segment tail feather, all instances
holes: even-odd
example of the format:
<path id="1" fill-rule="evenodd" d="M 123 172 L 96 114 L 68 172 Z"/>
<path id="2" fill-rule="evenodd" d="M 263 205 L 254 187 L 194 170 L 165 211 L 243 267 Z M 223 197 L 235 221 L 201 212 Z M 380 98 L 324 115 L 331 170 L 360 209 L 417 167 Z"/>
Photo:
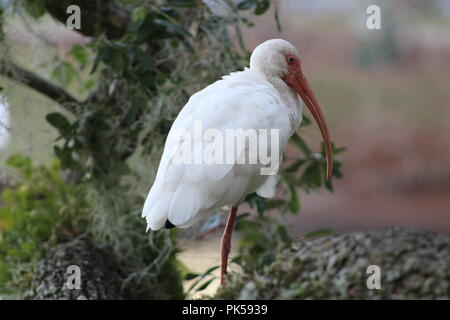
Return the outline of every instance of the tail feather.
<path id="1" fill-rule="evenodd" d="M 173 196 L 170 207 L 168 217 L 171 223 L 175 225 L 175 226 L 184 225 L 196 216 L 198 212 L 201 208 L 201 201 L 199 191 L 195 188 L 190 187 L 186 185 L 180 185 L 177 190 Z"/>
<path id="2" fill-rule="evenodd" d="M 144 206 L 143 215 L 147 221 L 147 231 L 150 229 L 154 230 L 158 230 L 164 227 L 168 218 L 169 207 L 174 193 L 166 193 L 158 199 L 149 199 L 148 197 Z"/>

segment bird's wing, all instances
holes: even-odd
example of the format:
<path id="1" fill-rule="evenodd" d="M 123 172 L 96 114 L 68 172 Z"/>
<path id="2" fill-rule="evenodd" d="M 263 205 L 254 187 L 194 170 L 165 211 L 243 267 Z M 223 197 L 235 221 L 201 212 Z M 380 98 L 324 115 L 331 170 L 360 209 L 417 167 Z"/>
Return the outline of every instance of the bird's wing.
<path id="1" fill-rule="evenodd" d="M 143 215 L 151 229 L 161 229 L 168 219 L 173 224 L 179 227 L 187 227 L 193 223 L 193 219 L 199 212 L 207 212 L 226 205 L 233 205 L 247 195 L 262 186 L 269 176 L 260 176 L 261 164 L 239 164 L 237 159 L 246 155 L 248 144 L 238 146 L 233 155 L 225 164 L 187 164 L 174 157 L 183 149 L 193 162 L 196 151 L 206 155 L 209 148 L 220 147 L 220 139 L 206 139 L 201 135 L 196 135 L 195 130 L 198 130 L 200 124 L 203 133 L 212 128 L 225 137 L 228 129 L 280 129 L 279 136 L 280 153 L 284 148 L 290 135 L 288 115 L 282 112 L 282 103 L 276 91 L 270 84 L 237 74 L 218 81 L 192 96 L 175 121 L 168 135 L 155 181 L 149 193 L 144 206 Z M 191 147 L 186 149 L 187 140 L 191 142 Z"/>

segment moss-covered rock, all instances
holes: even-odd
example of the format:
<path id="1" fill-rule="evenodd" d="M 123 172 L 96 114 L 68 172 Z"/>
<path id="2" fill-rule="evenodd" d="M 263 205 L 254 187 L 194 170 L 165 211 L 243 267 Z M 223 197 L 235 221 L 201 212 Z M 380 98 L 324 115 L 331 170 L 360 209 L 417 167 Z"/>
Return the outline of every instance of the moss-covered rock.
<path id="1" fill-rule="evenodd" d="M 248 274 L 234 274 L 230 276 L 230 281 L 216 293 L 215 298 L 220 299 L 418 299 L 450 299 L 450 237 L 432 232 L 401 229 L 392 229 L 327 236 L 316 239 L 301 239 L 294 248 L 280 252 L 276 260 L 259 272 Z M 368 289 L 367 280 L 374 273 L 367 273 L 367 267 L 374 264 L 381 268 L 381 289 Z"/>

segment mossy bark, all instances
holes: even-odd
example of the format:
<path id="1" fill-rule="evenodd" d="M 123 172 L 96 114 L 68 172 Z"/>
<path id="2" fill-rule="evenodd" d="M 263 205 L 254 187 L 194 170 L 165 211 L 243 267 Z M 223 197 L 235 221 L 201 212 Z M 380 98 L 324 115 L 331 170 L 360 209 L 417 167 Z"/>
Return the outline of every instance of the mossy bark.
<path id="1" fill-rule="evenodd" d="M 394 229 L 371 231 L 328 236 L 316 239 L 301 239 L 294 248 L 280 252 L 275 262 L 264 267 L 261 271 L 248 274 L 232 274 L 228 283 L 217 292 L 215 298 L 220 299 L 450 299 L 450 237 L 432 232 L 402 229 Z M 367 280 L 374 274 L 367 272 L 370 265 L 379 265 L 381 289 L 368 289 Z"/>
<path id="2" fill-rule="evenodd" d="M 26 291 L 24 299 L 121 299 L 121 283 L 123 274 L 115 260 L 107 250 L 97 248 L 87 237 L 78 237 L 75 240 L 57 245 L 37 264 L 30 290 Z M 69 266 L 75 266 L 79 267 L 81 283 L 78 289 L 72 285 L 76 284 L 73 277 L 75 273 L 69 269 Z"/>

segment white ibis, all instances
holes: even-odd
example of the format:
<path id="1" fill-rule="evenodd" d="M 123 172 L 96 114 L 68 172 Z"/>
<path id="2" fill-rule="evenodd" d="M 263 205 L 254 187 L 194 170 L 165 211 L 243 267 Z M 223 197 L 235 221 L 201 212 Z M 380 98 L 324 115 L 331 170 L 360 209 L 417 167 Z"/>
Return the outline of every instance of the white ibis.
<path id="1" fill-rule="evenodd" d="M 249 147 L 250 143 L 235 149 L 225 148 L 225 153 L 232 151 L 233 156 L 223 155 L 228 161 L 181 161 L 177 156 L 183 148 L 184 156 L 195 156 L 210 152 L 211 146 L 217 147 L 217 154 L 223 147 L 219 134 L 227 135 L 232 130 L 253 130 L 259 139 L 257 146 L 260 150 L 265 142 L 267 154 L 281 158 L 289 139 L 300 124 L 302 117 L 302 99 L 318 124 L 326 146 L 327 178 L 330 179 L 332 174 L 332 161 L 331 144 L 327 126 L 319 105 L 303 73 L 298 52 L 294 46 L 285 40 L 275 39 L 264 42 L 256 47 L 251 56 L 249 68 L 226 76 L 193 95 L 180 112 L 173 124 L 166 140 L 162 157 L 154 183 L 147 197 L 143 210 L 149 228 L 153 230 L 176 227 L 185 228 L 192 226 L 200 215 L 211 213 L 226 205 L 231 209 L 221 241 L 221 285 L 227 270 L 227 262 L 231 244 L 231 236 L 238 207 L 247 195 L 254 192 L 263 197 L 274 197 L 277 180 L 274 175 L 262 174 L 262 169 L 269 166 L 258 152 L 256 161 L 241 161 L 255 155 L 255 150 Z M 199 124 L 203 130 L 214 130 L 215 134 L 198 135 Z M 266 141 L 268 132 L 276 132 L 276 140 Z M 277 172 L 279 161 L 272 172 Z"/>

